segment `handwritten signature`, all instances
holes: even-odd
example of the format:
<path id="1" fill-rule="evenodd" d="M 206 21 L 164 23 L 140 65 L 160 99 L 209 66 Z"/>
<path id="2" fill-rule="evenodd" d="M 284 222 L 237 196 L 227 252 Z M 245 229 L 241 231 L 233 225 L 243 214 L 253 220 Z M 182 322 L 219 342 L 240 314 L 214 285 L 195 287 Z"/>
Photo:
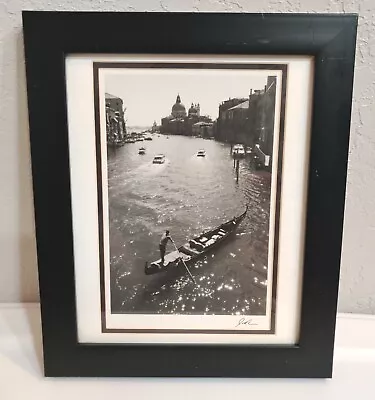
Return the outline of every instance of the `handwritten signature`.
<path id="1" fill-rule="evenodd" d="M 235 327 L 244 326 L 253 326 L 258 325 L 257 323 L 253 322 L 253 320 L 249 318 L 244 318 L 244 317 L 240 319 Z"/>

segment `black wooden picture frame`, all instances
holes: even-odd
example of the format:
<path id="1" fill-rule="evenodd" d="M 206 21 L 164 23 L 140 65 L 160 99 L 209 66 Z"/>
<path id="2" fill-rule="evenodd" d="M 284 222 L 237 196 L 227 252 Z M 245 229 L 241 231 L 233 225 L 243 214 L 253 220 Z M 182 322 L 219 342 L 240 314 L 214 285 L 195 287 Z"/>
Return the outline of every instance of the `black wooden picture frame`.
<path id="1" fill-rule="evenodd" d="M 33 182 L 45 369 L 45 376 L 117 377 L 130 376 L 166 377 L 293 377 L 331 378 L 343 224 L 357 21 L 357 15 L 326 14 L 223 14 L 170 13 L 44 12 L 23 11 L 23 19 Z M 65 75 L 65 58 L 68 54 L 145 54 L 310 55 L 314 57 L 314 88 L 309 165 L 300 331 L 298 344 L 294 346 L 197 345 L 83 344 L 77 341 L 73 237 Z M 185 31 L 187 35 L 171 35 L 175 31 Z"/>

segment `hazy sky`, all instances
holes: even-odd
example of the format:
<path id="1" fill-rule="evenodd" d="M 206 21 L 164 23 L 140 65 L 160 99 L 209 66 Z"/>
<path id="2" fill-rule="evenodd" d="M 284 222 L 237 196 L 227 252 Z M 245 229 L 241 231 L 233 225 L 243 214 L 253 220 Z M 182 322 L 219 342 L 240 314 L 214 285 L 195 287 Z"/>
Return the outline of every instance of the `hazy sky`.
<path id="1" fill-rule="evenodd" d="M 239 71 L 223 70 L 174 70 L 118 69 L 114 70 L 107 70 L 105 78 L 105 92 L 123 99 L 126 112 L 127 126 L 151 126 L 154 120 L 159 124 L 162 117 L 170 115 L 172 106 L 176 100 L 177 94 L 180 94 L 181 101 L 185 106 L 187 112 L 192 102 L 200 103 L 201 115 L 209 115 L 212 119 L 217 119 L 219 103 L 229 98 L 240 97 L 248 97 L 250 89 L 263 89 L 270 71 L 243 70 Z"/>

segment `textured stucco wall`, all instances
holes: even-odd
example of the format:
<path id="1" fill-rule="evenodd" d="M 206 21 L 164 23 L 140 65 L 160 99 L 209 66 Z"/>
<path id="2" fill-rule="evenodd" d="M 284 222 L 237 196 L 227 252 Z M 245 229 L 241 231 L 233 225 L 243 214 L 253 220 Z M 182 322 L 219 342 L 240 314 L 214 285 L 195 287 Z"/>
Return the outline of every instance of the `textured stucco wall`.
<path id="1" fill-rule="evenodd" d="M 24 67 L 21 26 L 21 10 L 77 10 L 128 11 L 190 11 L 213 12 L 217 11 L 238 12 L 331 12 L 344 13 L 355 12 L 360 14 L 358 39 L 348 181 L 340 296 L 340 312 L 375 313 L 375 138 L 374 134 L 375 122 L 374 96 L 375 92 L 375 0 L 178 0 L 127 0 L 122 1 L 108 0 L 0 0 L 0 214 L 0 302 L 25 301 L 38 300 L 37 276 L 28 134 Z"/>

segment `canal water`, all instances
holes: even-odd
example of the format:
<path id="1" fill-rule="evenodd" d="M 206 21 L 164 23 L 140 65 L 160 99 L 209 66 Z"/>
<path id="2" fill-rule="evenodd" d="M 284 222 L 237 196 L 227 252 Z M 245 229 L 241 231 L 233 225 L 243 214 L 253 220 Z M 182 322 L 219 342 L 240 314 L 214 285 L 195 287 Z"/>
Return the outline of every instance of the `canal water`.
<path id="1" fill-rule="evenodd" d="M 254 278 L 266 280 L 271 175 L 267 173 L 253 169 L 247 159 L 241 159 L 238 184 L 229 146 L 216 141 L 180 136 L 153 135 L 153 140 L 126 144 L 118 149 L 109 149 L 108 163 L 110 234 L 111 301 L 113 313 L 231 314 L 265 315 L 266 290 L 254 284 Z M 163 232 L 168 229 L 176 244 L 180 245 L 204 231 L 219 225 L 244 211 L 246 204 L 250 205 L 247 216 L 231 237 L 212 253 L 199 260 L 191 269 L 198 285 L 193 284 L 183 269 L 178 273 L 162 273 L 146 276 L 144 272 L 145 261 L 151 262 L 160 258 L 158 245 Z M 165 153 L 166 163 L 159 165 L 151 163 L 157 153 Z M 199 149 L 206 149 L 206 157 L 196 157 Z M 146 155 L 139 155 L 137 151 L 142 146 L 146 147 Z M 173 245 L 168 243 L 167 252 L 173 251 Z"/>

